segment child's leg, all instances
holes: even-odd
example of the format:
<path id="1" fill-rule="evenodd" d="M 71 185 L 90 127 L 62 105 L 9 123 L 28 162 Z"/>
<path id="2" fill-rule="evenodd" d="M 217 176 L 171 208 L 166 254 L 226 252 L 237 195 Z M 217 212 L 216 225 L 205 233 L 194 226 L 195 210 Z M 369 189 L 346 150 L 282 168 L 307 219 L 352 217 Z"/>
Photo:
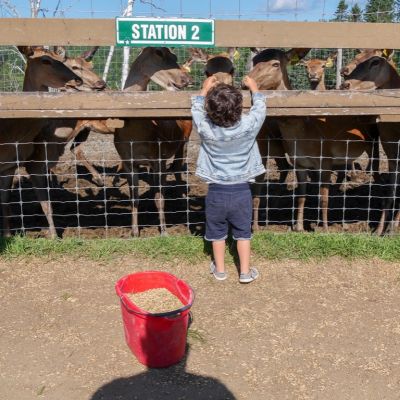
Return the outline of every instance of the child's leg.
<path id="1" fill-rule="evenodd" d="M 248 274 L 250 270 L 250 240 L 238 240 L 237 243 L 237 249 L 240 261 L 240 273 L 243 274 Z"/>
<path id="2" fill-rule="evenodd" d="M 224 262 L 225 258 L 225 240 L 221 240 L 217 241 L 213 241 L 212 244 L 214 260 L 217 272 L 225 272 L 225 266 Z"/>

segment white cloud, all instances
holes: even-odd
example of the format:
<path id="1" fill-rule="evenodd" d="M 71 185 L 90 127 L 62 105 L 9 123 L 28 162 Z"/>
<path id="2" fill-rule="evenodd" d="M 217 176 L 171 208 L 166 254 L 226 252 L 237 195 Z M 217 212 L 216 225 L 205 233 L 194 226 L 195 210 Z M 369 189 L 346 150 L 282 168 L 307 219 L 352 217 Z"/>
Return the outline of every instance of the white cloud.
<path id="1" fill-rule="evenodd" d="M 269 9 L 272 11 L 289 11 L 302 10 L 306 9 L 311 6 L 309 5 L 310 1 L 308 0 L 270 0 Z"/>

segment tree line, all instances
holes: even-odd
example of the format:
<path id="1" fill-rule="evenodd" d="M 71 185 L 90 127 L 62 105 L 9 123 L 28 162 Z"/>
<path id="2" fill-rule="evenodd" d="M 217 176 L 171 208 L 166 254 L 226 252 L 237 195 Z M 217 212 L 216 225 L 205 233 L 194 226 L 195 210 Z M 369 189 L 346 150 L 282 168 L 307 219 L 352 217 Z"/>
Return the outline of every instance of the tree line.
<path id="1" fill-rule="evenodd" d="M 368 0 L 363 10 L 358 3 L 354 3 L 351 8 L 346 0 L 340 0 L 333 18 L 332 21 L 339 22 L 369 22 L 374 23 L 378 22 L 382 23 L 387 22 L 400 22 L 400 0 Z"/>

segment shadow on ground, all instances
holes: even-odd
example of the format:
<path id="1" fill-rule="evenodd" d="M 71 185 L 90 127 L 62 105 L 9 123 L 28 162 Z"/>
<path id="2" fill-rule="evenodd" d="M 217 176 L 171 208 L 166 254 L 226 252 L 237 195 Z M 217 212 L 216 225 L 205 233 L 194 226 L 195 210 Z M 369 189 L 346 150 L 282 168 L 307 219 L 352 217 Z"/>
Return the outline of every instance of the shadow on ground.
<path id="1" fill-rule="evenodd" d="M 157 369 L 150 369 L 140 374 L 128 377 L 116 379 L 99 388 L 89 400 L 179 400 L 202 400 L 206 399 L 221 400 L 235 400 L 236 398 L 230 390 L 222 383 L 217 379 L 211 377 L 193 374 L 186 371 L 186 364 L 189 354 L 189 350 L 184 359 L 180 363 L 167 368 Z"/>

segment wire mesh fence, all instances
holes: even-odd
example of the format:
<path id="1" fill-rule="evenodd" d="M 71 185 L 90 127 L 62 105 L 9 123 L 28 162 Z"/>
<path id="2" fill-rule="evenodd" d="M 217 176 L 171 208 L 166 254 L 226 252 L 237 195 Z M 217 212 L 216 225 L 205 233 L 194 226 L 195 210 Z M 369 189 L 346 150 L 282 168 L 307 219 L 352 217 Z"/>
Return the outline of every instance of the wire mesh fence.
<path id="1" fill-rule="evenodd" d="M 24 78 L 25 59 L 15 46 L 0 46 L 0 91 L 7 92 L 21 91 Z M 94 71 L 101 77 L 105 78 L 108 88 L 114 90 L 121 90 L 123 48 L 99 47 L 93 59 Z M 304 60 L 311 60 L 315 59 L 327 61 L 330 57 L 333 61 L 321 70 L 323 74 L 323 81 L 327 90 L 337 88 L 337 71 L 350 62 L 358 52 L 356 49 L 344 49 L 341 64 L 337 64 L 336 57 L 337 49 L 311 49 Z M 236 85 L 240 85 L 243 78 L 250 70 L 252 66 L 251 60 L 254 55 L 249 48 L 238 48 L 233 61 L 235 69 L 234 80 Z M 312 90 L 312 84 L 309 79 L 306 66 L 300 62 L 296 64 L 287 66 L 292 88 L 296 90 Z M 195 84 L 186 90 L 195 90 L 200 88 L 204 78 L 204 71 L 205 63 L 195 62 L 191 65 L 190 74 L 193 78 Z M 173 52 L 178 56 L 178 62 L 181 66 L 191 58 L 191 49 L 177 48 Z M 90 49 L 86 47 L 71 46 L 66 48 L 69 58 L 78 56 Z M 207 49 L 205 53 L 210 55 L 227 54 L 228 48 Z M 130 58 L 130 65 L 135 60 L 141 49 L 131 49 Z M 162 90 L 158 85 L 151 83 L 148 90 Z M 400 61 L 399 56 L 396 52 L 393 60 L 396 66 Z M 110 55 L 112 50 L 109 66 L 105 76 L 106 65 Z"/>
<path id="2" fill-rule="evenodd" d="M 228 2 L 224 0 L 211 0 L 200 2 L 195 2 L 191 0 L 124 0 L 109 2 L 90 0 L 81 0 L 77 2 L 44 2 L 40 1 L 28 2 L 1 0 L 0 5 L 0 17 L 30 17 L 28 16 L 51 18 L 109 18 L 125 14 L 129 10 L 134 16 L 181 17 L 227 19 L 314 21 L 385 22 L 394 22 L 399 20 L 400 11 L 398 2 L 391 0 L 348 0 L 344 1 L 336 0 L 263 0 L 237 0 Z"/>
<path id="3" fill-rule="evenodd" d="M 23 55 L 13 46 L 0 46 L 0 91 L 9 92 L 22 91 L 25 66 L 26 62 Z M 123 52 L 122 48 L 99 47 L 93 59 L 94 71 L 101 77 L 105 78 L 108 88 L 115 90 L 121 90 Z M 323 66 L 323 80 L 326 90 L 335 89 L 337 85 L 337 71 L 350 62 L 359 51 L 355 49 L 344 49 L 342 61 L 338 64 L 335 57 L 338 49 L 311 49 L 304 60 L 311 60 L 315 59 L 327 61 L 330 57 L 333 61 L 327 66 Z M 254 55 L 249 48 L 238 48 L 233 61 L 235 69 L 234 80 L 236 85 L 240 85 L 243 78 L 252 67 L 251 60 Z M 288 73 L 293 90 L 309 90 L 313 88 L 307 73 L 307 68 L 300 62 L 296 64 L 288 66 Z M 200 88 L 204 78 L 204 71 L 205 63 L 199 62 L 192 62 L 190 74 L 193 79 L 193 85 L 185 90 L 196 90 Z M 179 65 L 184 65 L 191 57 L 191 50 L 186 48 L 176 48 L 172 50 L 177 56 Z M 89 47 L 66 46 L 67 54 L 71 57 L 76 57 L 87 51 Z M 228 53 L 229 49 L 225 48 L 206 49 L 204 54 L 216 55 Z M 130 55 L 130 65 L 136 59 L 141 49 L 132 48 Z M 399 55 L 395 52 L 393 61 L 397 67 L 400 61 Z M 151 83 L 148 90 L 162 90 L 158 85 Z M 107 60 L 111 61 L 106 69 Z M 110 59 L 110 51 L 112 51 Z"/>
<path id="4" fill-rule="evenodd" d="M 204 197 L 208 187 L 195 176 L 195 166 L 199 144 L 198 138 L 192 136 L 188 144 L 189 150 L 186 156 L 175 155 L 175 164 L 165 155 L 165 142 L 136 142 L 114 143 L 112 135 L 106 136 L 92 133 L 84 146 L 88 158 L 99 172 L 100 180 L 88 172 L 76 154 L 69 151 L 70 144 L 45 142 L 11 143 L 13 157 L 7 158 L 6 144 L 0 144 L 0 169 L 3 233 L 14 232 L 42 234 L 54 218 L 55 229 L 64 236 L 128 236 L 139 228 L 142 235 L 153 235 L 164 229 L 162 209 L 165 209 L 167 231 L 202 234 L 204 227 Z M 256 220 L 259 225 L 283 229 L 320 229 L 325 219 L 325 188 L 329 186 L 329 202 L 328 219 L 331 229 L 362 231 L 368 231 L 380 222 L 382 208 L 388 210 L 387 218 L 396 224 L 398 155 L 390 160 L 396 165 L 388 169 L 388 161 L 381 148 L 380 166 L 372 165 L 372 151 L 366 150 L 354 156 L 353 141 L 327 140 L 308 140 L 308 147 L 299 139 L 287 140 L 279 145 L 285 150 L 278 154 L 270 154 L 266 139 L 260 138 L 260 147 L 268 150 L 263 153 L 268 169 L 266 175 L 253 184 L 254 198 L 260 200 Z M 15 46 L 2 46 L 0 50 L 0 91 L 21 91 L 26 60 Z M 93 59 L 95 73 L 106 78 L 108 88 L 121 90 L 123 48 L 100 47 Z M 344 50 L 341 65 L 337 61 L 323 67 L 324 89 L 337 88 L 338 70 L 354 58 L 357 49 Z M 313 87 L 306 64 L 301 62 L 288 66 L 289 77 L 293 89 L 307 90 Z M 250 48 L 239 48 L 233 59 L 235 70 L 234 79 L 237 86 L 252 67 L 251 59 L 254 54 Z M 194 81 L 189 90 L 199 89 L 204 79 L 204 63 L 193 62 L 190 73 Z M 304 61 L 335 59 L 336 49 L 311 49 Z M 173 49 L 181 65 L 191 58 L 191 49 Z M 82 54 L 89 47 L 66 47 L 68 54 L 72 57 Z M 205 50 L 210 54 L 216 55 L 229 52 L 228 47 Z M 325 150 L 331 141 L 341 150 L 333 155 Z M 130 64 L 136 59 L 141 49 L 130 49 Z M 184 142 L 169 143 L 177 152 Z M 159 86 L 151 82 L 149 90 L 161 90 Z M 142 145 L 147 149 L 143 154 L 135 151 Z M 24 147 L 31 147 L 28 159 Z M 165 197 L 165 208 L 160 198 L 161 192 Z M 59 160 L 60 146 L 64 153 Z M 155 149 L 149 158 L 149 149 Z M 364 140 L 364 146 L 368 149 L 368 142 Z"/>
<path id="5" fill-rule="evenodd" d="M 53 158 L 24 162 L 21 150 L 29 144 L 14 143 L 17 157 L 1 163 L 2 174 L 1 178 L 2 220 L 3 234 L 9 225 L 10 232 L 40 236 L 47 233 L 51 214 L 58 235 L 86 237 L 129 237 L 135 229 L 132 224 L 136 224 L 141 236 L 158 235 L 163 229 L 163 211 L 165 215 L 166 232 L 171 234 L 180 233 L 204 234 L 204 201 L 208 186 L 195 175 L 196 161 L 200 143 L 195 133 L 187 143 L 187 154 L 166 159 L 162 147 L 167 144 L 178 149 L 186 142 L 132 142 L 114 143 L 111 135 L 91 134 L 83 149 L 87 157 L 101 176 L 103 184 L 95 183 L 93 177 L 70 150 L 70 144 L 63 143 L 64 153 L 55 165 Z M 289 152 L 274 156 L 264 153 L 267 173 L 252 183 L 254 199 L 259 199 L 258 213 L 255 217 L 259 227 L 278 230 L 298 229 L 301 225 L 301 198 L 304 202 L 304 230 L 323 230 L 323 188 L 329 188 L 327 217 L 330 231 L 368 232 L 378 227 L 383 208 L 387 211 L 386 220 L 398 225 L 399 215 L 395 215 L 398 208 L 398 157 L 394 160 L 388 159 L 381 147 L 378 165 L 372 162 L 374 157 L 366 151 L 355 157 L 350 148 L 357 141 L 317 140 L 313 143 L 315 151 L 309 154 L 301 153 L 302 141 L 296 140 L 289 143 L 286 139 L 283 145 Z M 150 157 L 138 156 L 133 149 L 143 144 L 158 150 Z M 338 146 L 345 151 L 333 158 L 328 155 L 327 146 Z M 61 145 L 49 142 L 32 144 L 36 147 L 44 146 L 46 155 L 52 154 L 51 147 Z M 128 156 L 122 159 L 114 146 L 126 148 Z M 394 146 L 399 154 L 399 142 L 394 142 L 389 145 Z M 137 206 L 137 222 L 131 216 Z M 314 161 L 315 168 L 304 167 Z M 262 144 L 264 139 L 260 139 L 260 148 L 269 147 Z M 160 200 L 160 192 L 165 200 Z M 388 161 L 392 161 L 390 170 Z"/>

